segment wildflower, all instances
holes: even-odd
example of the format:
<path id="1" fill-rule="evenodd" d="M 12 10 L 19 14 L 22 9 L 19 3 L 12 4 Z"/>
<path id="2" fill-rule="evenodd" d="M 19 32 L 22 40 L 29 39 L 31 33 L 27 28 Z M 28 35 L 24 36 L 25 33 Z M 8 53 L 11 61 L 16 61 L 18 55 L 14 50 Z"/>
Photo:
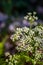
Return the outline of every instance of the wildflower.
<path id="1" fill-rule="evenodd" d="M 10 54 L 11 53 L 7 52 L 6 51 L 5 56 L 9 56 Z"/>

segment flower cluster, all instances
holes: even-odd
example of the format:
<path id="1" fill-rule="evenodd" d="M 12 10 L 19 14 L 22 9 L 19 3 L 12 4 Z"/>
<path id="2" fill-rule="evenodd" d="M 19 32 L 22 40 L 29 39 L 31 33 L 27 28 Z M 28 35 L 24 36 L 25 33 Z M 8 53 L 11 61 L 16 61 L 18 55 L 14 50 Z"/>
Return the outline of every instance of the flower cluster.
<path id="1" fill-rule="evenodd" d="M 8 61 L 7 59 L 8 65 L 26 65 L 24 63 L 29 61 L 33 63 L 32 65 L 36 65 L 37 62 L 42 61 L 39 59 L 43 59 L 43 26 L 39 25 L 41 26 L 36 26 L 35 28 L 31 28 L 30 26 L 30 28 L 26 27 L 18 28 L 16 29 L 13 35 L 12 34 L 10 38 L 14 43 L 14 44 L 16 47 L 15 48 L 18 52 L 12 56 L 13 55 L 9 56 L 9 57 Z M 24 16 L 25 19 L 30 21 L 31 23 L 35 20 L 37 20 L 37 17 L 35 16 L 36 14 L 36 12 L 34 12 L 32 13 L 35 15 L 31 16 L 32 14 L 31 13 L 27 13 L 29 14 L 25 17 Z"/>
<path id="2" fill-rule="evenodd" d="M 29 13 L 23 18 L 29 21 L 31 23 L 32 23 L 36 20 L 38 20 L 38 17 L 34 15 L 36 15 L 36 12 L 33 12 L 33 14 L 31 13 Z"/>
<path id="3" fill-rule="evenodd" d="M 33 51 L 34 47 L 38 47 L 37 48 L 41 47 L 42 49 L 43 45 L 42 47 L 43 43 L 43 27 L 42 26 L 38 26 L 36 27 L 33 29 L 32 29 L 25 27 L 21 28 L 17 28 L 14 35 L 11 36 L 11 38 L 16 44 L 17 45 L 16 48 L 18 51 L 31 51 L 29 52 Z"/>
<path id="4" fill-rule="evenodd" d="M 11 36 L 12 41 L 16 44 L 16 48 L 18 51 L 19 52 L 25 52 L 30 53 L 28 52 L 32 53 L 33 58 L 34 56 L 35 61 L 39 61 L 43 54 L 42 50 L 43 52 L 43 26 L 36 26 L 35 28 L 31 29 L 27 27 L 19 28 L 17 28 L 14 35 L 12 36 L 14 37 Z M 16 36 L 15 37 L 15 35 L 16 35 Z"/>

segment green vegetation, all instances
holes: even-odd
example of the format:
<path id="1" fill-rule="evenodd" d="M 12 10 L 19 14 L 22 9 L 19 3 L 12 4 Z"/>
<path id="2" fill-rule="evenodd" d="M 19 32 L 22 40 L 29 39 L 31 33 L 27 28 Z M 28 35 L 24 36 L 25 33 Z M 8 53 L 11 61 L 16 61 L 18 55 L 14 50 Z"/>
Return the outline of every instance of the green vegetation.
<path id="1" fill-rule="evenodd" d="M 8 37 L 7 35 L 3 40 L 4 41 L 0 42 L 0 65 L 6 65 L 5 59 L 4 56 L 4 49 L 5 51 L 4 45 Z"/>

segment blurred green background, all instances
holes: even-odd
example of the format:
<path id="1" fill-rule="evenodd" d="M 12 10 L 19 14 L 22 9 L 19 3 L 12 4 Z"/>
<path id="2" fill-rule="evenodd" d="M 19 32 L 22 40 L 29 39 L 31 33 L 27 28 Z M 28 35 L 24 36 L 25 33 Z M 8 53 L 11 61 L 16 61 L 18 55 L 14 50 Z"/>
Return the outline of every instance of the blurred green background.
<path id="1" fill-rule="evenodd" d="M 0 11 L 5 13 L 9 15 L 13 15 L 16 16 L 20 15 L 24 15 L 28 12 L 31 12 L 36 11 L 41 19 L 43 19 L 43 0 L 0 0 Z"/>

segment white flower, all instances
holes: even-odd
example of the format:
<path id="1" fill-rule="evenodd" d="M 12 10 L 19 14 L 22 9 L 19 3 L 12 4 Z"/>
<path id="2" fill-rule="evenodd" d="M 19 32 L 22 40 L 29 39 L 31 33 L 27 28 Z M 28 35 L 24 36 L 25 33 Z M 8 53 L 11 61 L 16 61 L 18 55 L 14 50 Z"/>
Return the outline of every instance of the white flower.
<path id="1" fill-rule="evenodd" d="M 23 18 L 27 20 L 28 18 L 28 16 L 26 16 Z"/>
<path id="2" fill-rule="evenodd" d="M 29 30 L 29 28 L 25 27 L 23 27 L 23 30 L 26 34 Z"/>
<path id="3" fill-rule="evenodd" d="M 33 15 L 36 15 L 36 12 L 33 12 Z"/>
<path id="4" fill-rule="evenodd" d="M 7 52 L 6 51 L 5 56 L 9 56 L 10 54 L 11 53 Z"/>
<path id="5" fill-rule="evenodd" d="M 29 14 L 28 12 L 28 15 L 32 15 L 31 11 Z"/>

